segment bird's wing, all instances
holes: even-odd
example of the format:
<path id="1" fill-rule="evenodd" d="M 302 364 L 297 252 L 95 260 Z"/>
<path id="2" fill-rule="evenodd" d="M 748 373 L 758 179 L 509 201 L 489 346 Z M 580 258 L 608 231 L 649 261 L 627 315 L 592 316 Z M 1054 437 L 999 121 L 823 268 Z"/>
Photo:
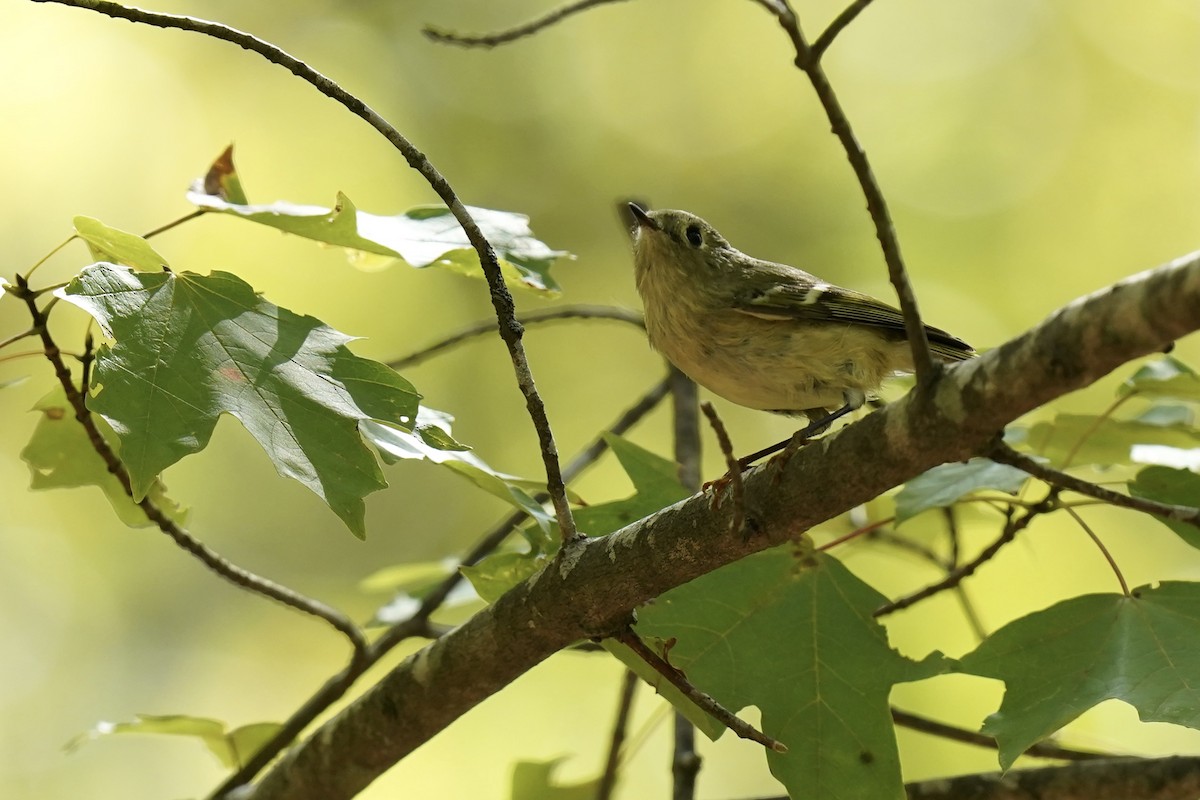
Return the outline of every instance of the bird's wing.
<path id="1" fill-rule="evenodd" d="M 901 311 L 866 294 L 828 284 L 800 270 L 767 262 L 759 262 L 774 279 L 767 288 L 753 287 L 739 291 L 735 296 L 733 305 L 737 311 L 765 319 L 840 322 L 876 327 L 895 334 L 901 340 L 905 333 L 904 317 Z M 926 325 L 926 334 L 935 353 L 943 357 L 957 360 L 970 357 L 975 352 L 968 344 L 941 329 Z"/>

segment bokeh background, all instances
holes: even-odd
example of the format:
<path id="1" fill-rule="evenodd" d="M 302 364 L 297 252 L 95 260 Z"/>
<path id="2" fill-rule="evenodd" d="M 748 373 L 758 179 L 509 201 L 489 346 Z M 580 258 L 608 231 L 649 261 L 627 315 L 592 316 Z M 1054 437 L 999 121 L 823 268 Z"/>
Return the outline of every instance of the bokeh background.
<path id="1" fill-rule="evenodd" d="M 425 23 L 471 32 L 506 27 L 548 10 L 547 2 L 158 0 L 153 8 L 221 20 L 278 44 L 358 93 L 422 147 L 468 203 L 526 213 L 541 238 L 578 256 L 555 269 L 567 301 L 637 306 L 627 242 L 612 208 L 629 195 L 701 213 L 742 249 L 887 298 L 891 293 L 858 187 L 776 23 L 754 3 L 729 0 L 643 0 L 603 7 L 521 43 L 487 52 L 433 45 L 419 33 Z M 1071 298 L 1200 247 L 1200 9 L 1188 0 L 881 0 L 861 16 L 827 55 L 827 68 L 887 193 L 925 317 L 985 349 L 1019 333 Z M 0 380 L 29 375 L 0 397 L 0 797 L 168 798 L 203 795 L 223 773 L 193 741 L 115 736 L 64 755 L 62 743 L 96 723 L 144 713 L 189 713 L 241 724 L 283 718 L 346 658 L 343 642 L 324 627 L 224 585 L 153 531 L 124 529 L 97 490 L 30 494 L 19 452 L 38 418 L 27 410 L 53 383 L 46 363 L 33 357 L 0 363 Z M 250 200 L 330 204 L 340 189 L 365 210 L 388 214 L 437 199 L 417 174 L 369 127 L 282 70 L 227 44 L 60 7 L 0 0 L 0 146 L 4 173 L 0 220 L 7 275 L 27 269 L 66 236 L 76 213 L 140 233 L 188 212 L 183 190 L 231 140 Z M 208 450 L 167 472 L 171 494 L 193 508 L 191 530 L 236 562 L 367 618 L 387 597 L 361 591 L 360 579 L 389 564 L 437 559 L 460 552 L 506 509 L 446 471 L 413 462 L 387 468 L 391 489 L 368 498 L 368 540 L 357 542 L 307 490 L 282 480 L 237 423 L 224 418 Z M 358 353 L 387 360 L 491 315 L 484 283 L 436 270 L 356 271 L 339 252 L 226 217 L 206 217 L 155 240 L 176 269 L 236 271 L 274 302 L 361 337 Z M 598 773 L 621 675 L 605 656 L 565 653 L 532 671 L 387 774 L 365 796 L 505 798 L 513 762 L 565 757 L 559 772 L 568 781 Z M 531 329 L 525 341 L 563 453 L 572 453 L 662 374 L 640 331 L 609 321 Z M 406 372 L 432 406 L 458 415 L 456 434 L 500 470 L 537 476 L 537 447 L 500 342 L 489 337 Z M 971 582 L 988 628 L 1081 591 L 1113 591 L 1112 576 L 1076 527 L 1040 523 Z M 1089 514 L 1133 583 L 1200 576 L 1200 558 L 1154 522 L 1119 512 Z M 1168 726 L 1141 725 L 1128 707 L 1109 702 L 1070 727 L 1064 742 L 1141 753 L 1196 752 L 1200 737 Z M 1001 687 L 989 680 L 948 677 L 895 690 L 897 704 L 972 728 L 997 704 Z M 778 793 L 757 747 L 729 737 L 703 746 L 702 799 Z M 656 697 L 641 692 L 633 725 L 641 733 L 621 797 L 666 797 L 670 731 Z M 894 639 L 908 654 L 969 651 L 973 640 L 952 599 L 889 619 Z M 993 753 L 901 732 L 908 778 L 995 768 Z M 841 556 L 883 592 L 904 592 L 934 577 L 917 559 L 856 546 Z M 739 450 L 755 448 L 790 432 L 787 421 L 718 404 Z M 592 502 L 629 493 L 619 471 L 604 463 L 578 485 Z M 1114 378 L 1058 402 L 1056 409 L 1096 412 L 1112 397 Z M 669 454 L 669 418 L 660 410 L 632 434 L 641 445 Z M 41 282 L 66 280 L 88 260 L 76 244 L 38 271 Z M 820 30 L 842 4 L 802 0 L 796 6 L 810 35 Z M 85 321 L 65 306 L 54 317 L 63 347 L 77 347 Z M 0 337 L 26 326 L 12 299 L 0 301 Z M 967 517 L 972 542 L 987 541 L 996 524 L 981 514 Z M 1200 365 L 1200 344 L 1182 341 L 1176 355 Z M 524 311 L 552 305 L 531 295 L 517 298 Z M 722 471 L 709 443 L 706 475 Z"/>

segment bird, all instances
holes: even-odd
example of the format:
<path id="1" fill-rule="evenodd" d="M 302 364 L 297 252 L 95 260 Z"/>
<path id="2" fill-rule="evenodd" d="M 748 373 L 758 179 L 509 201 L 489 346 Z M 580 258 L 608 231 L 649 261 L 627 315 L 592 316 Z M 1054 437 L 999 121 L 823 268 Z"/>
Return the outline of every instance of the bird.
<path id="1" fill-rule="evenodd" d="M 807 419 L 808 426 L 796 436 L 812 436 L 828 428 L 835 420 L 863 406 L 889 376 L 914 370 L 902 311 L 868 295 L 832 284 L 796 267 L 755 258 L 733 247 L 714 227 L 696 215 L 682 210 L 646 210 L 634 202 L 628 204 L 634 219 L 634 271 L 650 345 L 698 384 L 736 405 Z M 925 329 L 932 355 L 941 362 L 962 361 L 976 356 L 970 344 L 944 330 L 926 324 Z M 785 443 L 753 455 L 757 458 L 782 448 Z"/>

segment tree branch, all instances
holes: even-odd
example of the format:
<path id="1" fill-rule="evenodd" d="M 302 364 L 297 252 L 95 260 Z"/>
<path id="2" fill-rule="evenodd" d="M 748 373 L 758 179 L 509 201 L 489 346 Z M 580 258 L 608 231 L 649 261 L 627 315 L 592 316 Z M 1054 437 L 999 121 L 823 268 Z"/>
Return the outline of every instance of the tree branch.
<path id="1" fill-rule="evenodd" d="M 566 494 L 556 446 L 543 401 L 537 391 L 522 342 L 523 328 L 516 319 L 513 299 L 505 284 L 495 251 L 449 183 L 426 156 L 398 130 L 360 99 L 343 88 L 339 84 L 278 47 L 247 33 L 222 24 L 190 17 L 143 10 L 104 0 L 31 0 L 40 3 L 53 3 L 91 10 L 112 17 L 162 28 L 171 28 L 194 32 L 234 44 L 286 69 L 369 124 L 400 152 L 410 166 L 425 178 L 462 227 L 479 256 L 499 325 L 499 332 L 508 349 L 518 384 L 537 435 L 547 478 L 547 485 L 564 541 L 578 538 Z"/>
<path id="2" fill-rule="evenodd" d="M 431 26 L 426 26 L 423 31 L 428 38 L 436 42 L 467 47 L 478 47 L 491 48 L 499 45 L 506 44 L 537 33 L 571 16 L 597 6 L 618 2 L 623 0 L 576 0 L 526 24 L 502 31 L 483 35 L 464 35 L 442 30 Z"/>
<path id="3" fill-rule="evenodd" d="M 998 438 L 985 455 L 995 462 L 1015 467 L 1051 485 L 1092 497 L 1112 505 L 1128 508 L 1168 520 L 1200 525 L 1200 508 L 1162 503 L 1120 493 L 1081 479 L 1059 470 L 1054 469 L 1012 448 Z"/>
<path id="4" fill-rule="evenodd" d="M 746 473 L 745 493 L 760 519 L 759 535 L 747 540 L 728 535 L 729 513 L 721 509 L 714 512 L 701 494 L 677 503 L 606 537 L 568 544 L 561 558 L 440 639 L 404 660 L 370 689 L 280 759 L 245 796 L 256 800 L 347 799 L 470 709 L 561 648 L 620 629 L 630 610 L 670 589 L 761 549 L 785 542 L 936 465 L 985 452 L 997 432 L 1014 419 L 1059 396 L 1087 385 L 1128 361 L 1152 353 L 1200 327 L 1200 254 L 1193 254 L 1072 302 L 1030 331 L 975 359 L 949 368 L 924 403 L 907 396 L 800 450 L 784 467 L 763 466 Z"/>

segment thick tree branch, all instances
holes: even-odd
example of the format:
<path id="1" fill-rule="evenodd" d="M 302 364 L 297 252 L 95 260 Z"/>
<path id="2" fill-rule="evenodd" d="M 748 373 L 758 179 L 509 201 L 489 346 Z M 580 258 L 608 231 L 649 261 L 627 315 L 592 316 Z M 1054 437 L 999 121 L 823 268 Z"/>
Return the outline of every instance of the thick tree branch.
<path id="1" fill-rule="evenodd" d="M 1152 353 L 1200 327 L 1200 254 L 1194 254 L 1072 302 L 1030 331 L 976 359 L 947 370 L 930 388 L 927 401 L 915 402 L 911 394 L 800 450 L 782 469 L 770 464 L 751 471 L 745 479 L 746 502 L 757 510 L 759 535 L 750 539 L 728 535 L 729 510 L 711 511 L 706 497 L 696 495 L 603 538 L 568 543 L 559 559 L 456 629 L 409 658 L 276 763 L 247 795 L 256 799 L 349 798 L 472 707 L 560 649 L 582 639 L 606 635 L 621 628 L 630 609 L 692 579 L 766 547 L 783 543 L 936 465 L 985 452 L 997 432 L 1019 416 L 1059 396 L 1087 385 L 1128 361 Z"/>
<path id="2" fill-rule="evenodd" d="M 1081 762 L 1064 766 L 965 776 L 910 784 L 906 787 L 909 800 L 1132 800 L 1192 800 L 1200 795 L 1200 757 L 1171 757 L 1159 759 L 1117 759 Z"/>

